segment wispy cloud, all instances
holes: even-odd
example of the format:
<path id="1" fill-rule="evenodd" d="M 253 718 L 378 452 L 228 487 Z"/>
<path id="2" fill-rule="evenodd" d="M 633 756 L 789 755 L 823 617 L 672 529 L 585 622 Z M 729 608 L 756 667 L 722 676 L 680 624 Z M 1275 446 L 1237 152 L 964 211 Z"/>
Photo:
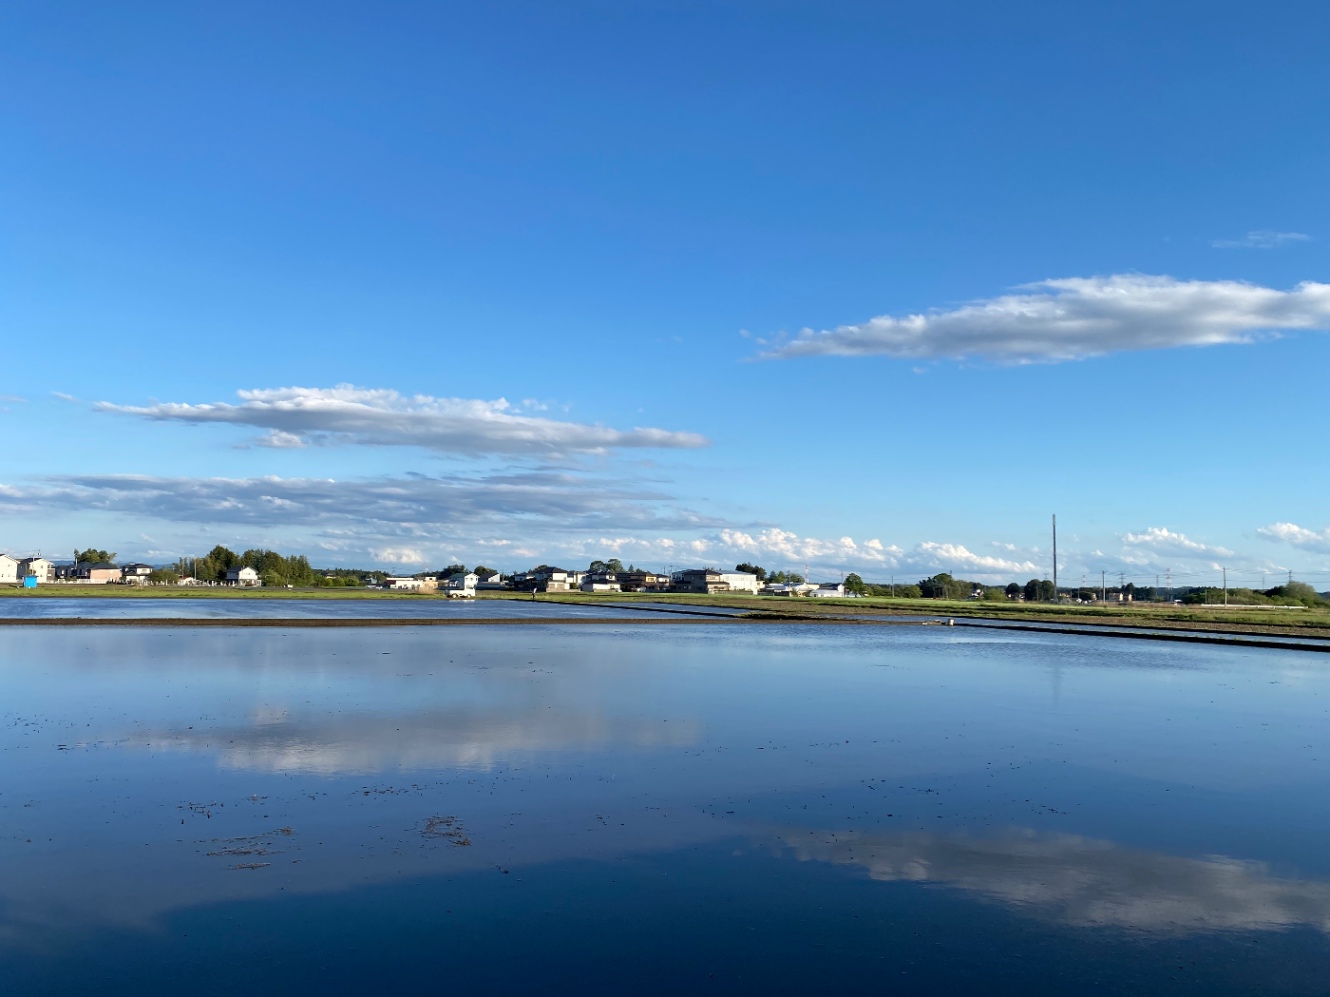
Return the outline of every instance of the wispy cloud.
<path id="1" fill-rule="evenodd" d="M 892 573 L 921 578 L 944 570 L 984 581 L 1034 575 L 1043 570 L 1011 544 L 997 545 L 997 555 L 978 553 L 959 543 L 923 541 L 907 549 L 875 538 L 804 536 L 778 527 L 744 528 L 679 504 L 675 497 L 637 482 L 553 467 L 498 473 L 443 476 L 410 475 L 342 480 L 267 476 L 251 478 L 179 478 L 133 475 L 51 476 L 28 485 L 0 485 L 0 513 L 30 514 L 72 511 L 104 513 L 134 521 L 136 535 L 146 521 L 190 526 L 193 530 L 228 530 L 242 543 L 278 543 L 303 549 L 320 549 L 338 559 L 368 559 L 385 564 L 433 563 L 458 552 L 488 559 L 500 551 L 507 567 L 525 566 L 543 558 L 583 563 L 593 557 L 619 556 L 646 564 L 703 564 L 726 567 L 752 560 L 772 569 L 813 567 L 815 576 L 823 579 L 856 570 L 872 581 Z"/>
<path id="2" fill-rule="evenodd" d="M 1287 292 L 1238 281 L 1181 281 L 1169 276 L 1125 275 L 1047 280 L 1017 288 L 1021 292 L 973 302 L 957 308 L 903 316 L 881 316 L 860 324 L 819 331 L 805 329 L 793 337 L 774 341 L 761 356 L 772 359 L 818 356 L 882 356 L 908 359 L 973 357 L 1008 363 L 1062 362 L 1122 351 L 1243 343 L 1284 330 L 1330 329 L 1330 283 L 1303 282 Z"/>
<path id="3" fill-rule="evenodd" d="M 1213 240 L 1209 244 L 1214 248 L 1228 249 L 1237 248 L 1262 249 L 1273 249 L 1287 244 L 1310 241 L 1312 236 L 1297 232 L 1282 232 L 1270 230 L 1256 230 L 1247 232 L 1242 238 Z"/>
<path id="4" fill-rule="evenodd" d="M 320 527 L 364 538 L 458 535 L 454 531 L 542 536 L 555 531 L 582 533 L 625 528 L 657 530 L 696 529 L 719 525 L 715 519 L 677 507 L 668 495 L 628 483 L 547 468 L 515 472 L 445 476 L 411 475 L 343 480 L 304 478 L 179 478 L 132 475 L 53 476 L 28 487 L 0 487 L 0 509 L 101 511 L 177 523 L 234 525 L 257 528 Z"/>
<path id="5" fill-rule="evenodd" d="M 238 391 L 239 403 L 162 403 L 139 407 L 100 401 L 98 411 L 133 415 L 153 420 L 199 424 L 232 424 L 267 430 L 258 445 L 286 448 L 315 444 L 355 444 L 373 446 L 414 446 L 456 455 L 553 455 L 633 448 L 696 448 L 708 445 L 709 440 L 699 434 L 654 428 L 616 429 L 599 425 L 558 420 L 527 414 L 504 399 L 488 400 L 402 395 L 390 389 L 366 389 L 344 384 L 333 388 L 289 388 Z"/>
<path id="6" fill-rule="evenodd" d="M 1292 523 L 1275 523 L 1257 530 L 1258 535 L 1270 540 L 1291 545 L 1298 548 L 1318 553 L 1330 553 L 1330 528 L 1318 532 Z"/>

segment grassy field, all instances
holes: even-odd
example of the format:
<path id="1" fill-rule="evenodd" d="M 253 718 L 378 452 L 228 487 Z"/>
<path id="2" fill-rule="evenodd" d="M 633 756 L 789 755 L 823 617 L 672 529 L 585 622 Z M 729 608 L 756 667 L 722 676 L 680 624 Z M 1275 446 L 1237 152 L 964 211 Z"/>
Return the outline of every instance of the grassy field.
<path id="1" fill-rule="evenodd" d="M 650 593 L 595 595 L 573 592 L 538 595 L 540 603 L 573 604 L 642 603 L 721 607 L 796 616 L 881 614 L 1001 619 L 1011 621 L 1140 626 L 1168 629 L 1285 634 L 1330 637 L 1330 609 L 1235 606 L 1179 606 L 1151 604 L 1075 606 L 997 601 L 954 601 L 878 598 L 848 599 L 787 599 L 753 596 Z M 443 599 L 442 595 L 345 588 L 263 589 L 48 585 L 32 590 L 0 586 L 0 598 L 34 599 L 69 598 L 280 600 L 284 599 L 421 601 Z M 477 598 L 531 601 L 528 593 L 481 592 Z"/>

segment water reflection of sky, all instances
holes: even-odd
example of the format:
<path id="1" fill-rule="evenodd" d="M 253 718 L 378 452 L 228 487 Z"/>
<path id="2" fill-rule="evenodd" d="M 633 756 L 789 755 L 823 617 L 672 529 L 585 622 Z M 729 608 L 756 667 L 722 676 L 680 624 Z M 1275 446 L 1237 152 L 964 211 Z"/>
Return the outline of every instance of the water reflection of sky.
<path id="1" fill-rule="evenodd" d="M 1330 857 L 1327 853 L 1330 671 L 1312 655 L 1031 635 L 856 629 L 567 626 L 430 630 L 2 630 L 0 732 L 0 952 L 52 952 L 108 929 L 156 932 L 173 912 L 235 902 L 354 894 L 368 886 L 472 875 L 533 877 L 562 863 L 683 862 L 700 848 L 759 857 L 776 868 L 953 895 L 1049 927 L 1170 937 L 1330 928 Z M 735 858 L 724 875 L 743 878 L 749 859 Z"/>
<path id="2" fill-rule="evenodd" d="M 304 598 L 177 596 L 169 597 L 135 596 L 13 596 L 0 598 L 0 618 L 164 619 L 189 618 L 216 619 L 276 618 L 280 619 L 343 618 L 395 619 L 516 618 L 535 616 L 581 617 L 634 616 L 641 614 L 605 603 L 565 604 L 545 600 L 503 599 L 451 600 L 438 595 L 344 598 Z"/>

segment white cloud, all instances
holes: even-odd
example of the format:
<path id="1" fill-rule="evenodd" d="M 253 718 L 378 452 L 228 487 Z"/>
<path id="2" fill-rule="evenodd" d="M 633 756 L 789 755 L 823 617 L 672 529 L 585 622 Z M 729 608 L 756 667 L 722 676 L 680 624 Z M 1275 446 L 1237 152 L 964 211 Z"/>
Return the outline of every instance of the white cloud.
<path id="1" fill-rule="evenodd" d="M 265 436 L 256 441 L 256 445 L 276 449 L 294 449 L 305 448 L 308 444 L 304 438 L 295 434 L 278 430 L 273 430 Z"/>
<path id="2" fill-rule="evenodd" d="M 1191 539 L 1184 534 L 1171 531 L 1165 527 L 1151 527 L 1142 532 L 1136 533 L 1129 532 L 1122 535 L 1123 542 L 1131 547 L 1146 548 L 1158 554 L 1174 554 L 1185 557 L 1234 557 L 1234 552 L 1221 546 L 1212 546 Z"/>
<path id="3" fill-rule="evenodd" d="M 772 527 L 754 534 L 727 528 L 714 537 L 708 548 L 718 554 L 723 551 L 731 555 L 749 556 L 776 562 L 773 566 L 797 566 L 808 563 L 824 569 L 855 569 L 872 573 L 874 578 L 888 570 L 911 574 L 930 575 L 943 571 L 974 576 L 980 581 L 992 576 L 1030 575 L 1041 570 L 1033 561 L 976 554 L 961 544 L 924 541 L 907 550 L 895 545 L 886 546 L 877 538 L 858 542 L 847 536 L 834 540 L 806 537 Z"/>
<path id="4" fill-rule="evenodd" d="M 916 556 L 922 556 L 926 562 L 953 573 L 965 572 L 985 574 L 1024 574 L 1037 573 L 1041 567 L 1030 560 L 1019 561 L 1012 559 L 975 554 L 962 545 L 945 543 L 923 542 L 915 548 Z"/>
<path id="5" fill-rule="evenodd" d="M 619 430 L 603 426 L 563 421 L 518 413 L 505 399 L 485 400 L 402 395 L 389 389 L 365 389 L 345 384 L 332 388 L 281 388 L 238 392 L 241 403 L 162 403 L 140 407 L 101 402 L 95 407 L 100 411 L 134 415 L 157 421 L 243 425 L 269 431 L 259 445 L 280 447 L 346 443 L 375 446 L 413 446 L 460 455 L 515 454 L 553 455 L 578 452 L 601 452 L 622 448 L 696 448 L 708 445 L 708 440 L 699 434 L 652 428 Z"/>
<path id="6" fill-rule="evenodd" d="M 400 564 L 423 564 L 427 559 L 423 551 L 417 548 L 405 547 L 384 547 L 371 549 L 370 554 L 375 560 L 381 563 Z"/>
<path id="7" fill-rule="evenodd" d="M 1270 230 L 1255 230 L 1247 233 L 1240 239 L 1212 240 L 1210 244 L 1213 248 L 1243 248 L 1270 249 L 1293 243 L 1310 241 L 1311 237 L 1307 234 L 1295 232 L 1281 232 Z"/>
<path id="8" fill-rule="evenodd" d="M 1288 292 L 1237 281 L 1180 281 L 1168 276 L 1126 275 L 1048 280 L 1020 287 L 1021 292 L 973 302 L 954 309 L 900 317 L 880 316 L 861 324 L 820 331 L 806 329 L 761 354 L 768 359 L 825 355 L 906 358 L 984 358 L 1007 363 L 1061 362 L 1121 351 L 1243 343 L 1284 330 L 1330 329 L 1330 284 L 1303 282 Z"/>
<path id="9" fill-rule="evenodd" d="M 1319 553 L 1330 553 L 1330 528 L 1319 532 L 1302 527 L 1292 523 L 1275 523 L 1257 530 L 1258 535 L 1270 540 L 1288 544 L 1303 549 Z"/>

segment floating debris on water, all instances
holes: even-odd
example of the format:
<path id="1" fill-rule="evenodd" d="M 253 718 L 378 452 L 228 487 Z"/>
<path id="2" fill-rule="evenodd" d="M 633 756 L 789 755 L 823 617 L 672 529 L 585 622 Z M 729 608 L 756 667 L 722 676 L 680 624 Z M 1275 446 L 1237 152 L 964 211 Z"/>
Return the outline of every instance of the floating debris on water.
<path id="1" fill-rule="evenodd" d="M 265 856 L 281 854 L 280 850 L 272 850 L 261 847 L 238 847 L 226 848 L 205 853 L 209 857 L 238 857 L 254 855 Z"/>
<path id="2" fill-rule="evenodd" d="M 421 833 L 422 837 L 447 840 L 456 846 L 469 846 L 473 843 L 464 830 L 459 819 L 453 816 L 434 816 L 427 819 Z"/>

